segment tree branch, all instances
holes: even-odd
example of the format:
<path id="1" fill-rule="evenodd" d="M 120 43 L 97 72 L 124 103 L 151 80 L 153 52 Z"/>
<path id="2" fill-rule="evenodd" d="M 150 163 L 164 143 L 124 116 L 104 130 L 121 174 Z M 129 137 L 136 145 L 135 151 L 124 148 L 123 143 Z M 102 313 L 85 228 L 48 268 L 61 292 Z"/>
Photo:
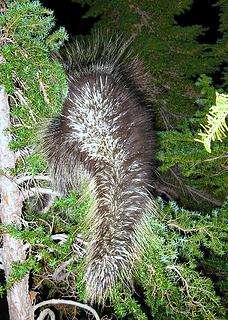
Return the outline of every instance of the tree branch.
<path id="1" fill-rule="evenodd" d="M 44 320 L 46 316 L 50 316 L 50 318 L 51 320 L 55 320 L 55 315 L 53 311 L 49 309 L 46 309 L 42 311 L 37 319 L 38 320 Z"/>
<path id="2" fill-rule="evenodd" d="M 19 176 L 15 181 L 17 184 L 21 184 L 27 181 L 33 180 L 46 181 L 50 181 L 50 177 L 46 175 L 37 175 L 33 176 L 27 175 L 21 175 L 23 176 Z"/>
<path id="3" fill-rule="evenodd" d="M 8 98 L 4 90 L 4 86 L 0 86 L 0 142 L 1 140 L 0 147 L 0 169 L 4 170 L 6 168 L 14 168 L 15 164 L 15 153 L 10 150 L 8 145 L 11 140 L 11 136 L 9 132 L 6 130 L 9 130 L 10 126 L 10 110 L 8 102 Z"/>
<path id="4" fill-rule="evenodd" d="M 23 195 L 24 199 L 26 199 L 35 195 L 41 194 L 45 195 L 49 195 L 55 197 L 60 197 L 61 195 L 61 194 L 49 188 L 43 188 L 39 187 L 35 188 L 36 187 L 32 188 L 31 188 L 28 190 L 23 191 Z"/>
<path id="5" fill-rule="evenodd" d="M 179 270 L 178 266 L 173 265 L 171 266 L 167 266 L 166 269 L 170 271 L 174 271 L 176 273 L 183 284 L 184 288 L 186 292 L 187 297 L 191 299 L 192 303 L 196 305 L 201 308 L 205 312 L 203 313 L 208 314 L 210 311 L 203 305 L 198 301 L 196 301 L 192 295 L 190 293 L 190 287 L 187 282 L 185 278 L 183 276 Z M 213 317 L 212 315 L 212 319 L 215 319 L 214 315 Z"/>
<path id="6" fill-rule="evenodd" d="M 12 224 L 17 225 L 20 229 L 21 225 L 21 220 L 23 200 L 22 196 L 16 185 L 10 177 L 7 177 L 8 171 L 7 173 L 8 168 L 15 168 L 15 154 L 9 148 L 9 143 L 11 139 L 10 133 L 6 131 L 10 128 L 10 110 L 7 97 L 3 87 L 0 85 L 0 142 L 1 140 L 0 149 L 0 169 L 3 173 L 0 177 L 0 193 L 1 197 L 0 208 L 0 214 L 1 222 L 6 225 Z M 11 288 L 7 292 L 7 297 L 10 319 L 13 320 L 33 320 L 33 316 L 34 314 L 32 304 L 29 295 L 29 290 L 28 285 L 29 275 L 27 274 Z M 0 253 L 1 255 L 2 264 L 5 274 L 7 280 L 11 274 L 11 266 L 14 261 L 22 263 L 26 260 L 26 250 L 22 240 L 13 238 L 9 234 L 3 233 L 3 245 Z"/>
<path id="7" fill-rule="evenodd" d="M 91 307 L 85 304 L 84 304 L 70 300 L 58 299 L 52 299 L 50 300 L 44 301 L 34 306 L 34 311 L 35 311 L 39 308 L 48 305 L 57 305 L 61 304 L 70 305 L 81 308 L 90 312 L 91 313 L 92 313 L 96 320 L 100 320 L 100 319 L 96 311 Z"/>

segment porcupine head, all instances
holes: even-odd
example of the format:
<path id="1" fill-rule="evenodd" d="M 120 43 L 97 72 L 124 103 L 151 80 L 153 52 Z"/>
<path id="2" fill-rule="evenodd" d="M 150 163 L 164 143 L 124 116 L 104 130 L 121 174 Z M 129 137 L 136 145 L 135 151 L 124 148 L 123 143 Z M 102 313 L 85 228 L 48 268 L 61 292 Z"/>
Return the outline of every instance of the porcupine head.
<path id="1" fill-rule="evenodd" d="M 75 42 L 68 46 L 61 58 L 68 76 L 68 94 L 64 101 L 61 113 L 50 121 L 43 137 L 43 148 L 48 160 L 49 170 L 55 189 L 63 194 L 67 194 L 72 189 L 80 190 L 87 183 L 93 203 L 86 218 L 90 226 L 90 233 L 87 246 L 85 281 L 87 301 L 102 304 L 111 293 L 117 281 L 131 286 L 134 269 L 142 250 L 139 239 L 144 234 L 140 234 L 141 227 L 145 218 L 146 204 L 148 200 L 148 186 L 151 182 L 151 164 L 153 156 L 153 141 L 150 115 L 148 111 L 148 106 L 150 102 L 149 85 L 148 79 L 137 59 L 129 53 L 129 43 L 121 37 L 112 37 L 96 32 L 89 40 L 81 43 Z"/>

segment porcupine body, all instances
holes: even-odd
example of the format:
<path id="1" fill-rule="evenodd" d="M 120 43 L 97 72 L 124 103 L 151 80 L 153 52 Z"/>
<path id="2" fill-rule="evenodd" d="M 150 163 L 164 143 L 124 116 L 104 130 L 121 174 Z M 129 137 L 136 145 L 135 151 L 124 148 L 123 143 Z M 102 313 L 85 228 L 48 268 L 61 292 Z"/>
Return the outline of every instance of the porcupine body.
<path id="1" fill-rule="evenodd" d="M 91 225 L 89 244 L 87 249 L 85 282 L 87 299 L 92 302 L 103 303 L 119 279 L 127 283 L 131 282 L 132 273 L 137 259 L 140 255 L 140 248 L 137 238 L 137 230 L 142 222 L 148 195 L 148 187 L 151 182 L 151 167 L 154 151 L 151 122 L 151 118 L 146 107 L 149 102 L 149 93 L 148 80 L 136 58 L 131 60 L 128 50 L 129 43 L 125 42 L 121 37 L 113 39 L 106 36 L 95 35 L 89 43 L 75 43 L 69 46 L 62 58 L 69 78 L 69 89 L 60 115 L 51 121 L 43 137 L 43 145 L 49 164 L 50 173 L 56 189 L 65 194 L 70 190 L 75 189 L 80 190 L 85 183 L 89 184 L 91 194 L 94 200 L 94 206 L 89 215 L 88 219 Z"/>

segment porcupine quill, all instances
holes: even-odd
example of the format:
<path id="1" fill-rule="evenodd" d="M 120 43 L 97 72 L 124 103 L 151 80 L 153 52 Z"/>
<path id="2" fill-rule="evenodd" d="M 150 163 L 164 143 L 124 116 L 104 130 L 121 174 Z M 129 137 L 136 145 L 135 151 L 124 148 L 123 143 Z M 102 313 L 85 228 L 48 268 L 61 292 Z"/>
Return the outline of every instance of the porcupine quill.
<path id="1" fill-rule="evenodd" d="M 126 41 L 121 37 L 110 37 L 97 32 L 89 42 L 75 42 L 68 46 L 65 53 L 61 58 L 68 76 L 68 94 L 64 101 L 61 113 L 50 122 L 43 136 L 43 148 L 48 160 L 49 170 L 55 189 L 63 194 L 67 194 L 72 189 L 80 190 L 87 182 L 95 204 L 88 214 L 87 218 L 92 226 L 90 231 L 89 244 L 87 249 L 85 283 L 87 300 L 93 303 L 104 303 L 105 299 L 109 296 L 117 281 L 131 284 L 135 264 L 141 253 L 139 228 L 143 221 L 148 200 L 148 192 L 152 177 L 152 160 L 154 156 L 154 142 L 151 115 L 149 111 L 150 99 L 150 87 L 148 77 L 137 59 L 133 57 L 129 49 L 130 41 Z"/>

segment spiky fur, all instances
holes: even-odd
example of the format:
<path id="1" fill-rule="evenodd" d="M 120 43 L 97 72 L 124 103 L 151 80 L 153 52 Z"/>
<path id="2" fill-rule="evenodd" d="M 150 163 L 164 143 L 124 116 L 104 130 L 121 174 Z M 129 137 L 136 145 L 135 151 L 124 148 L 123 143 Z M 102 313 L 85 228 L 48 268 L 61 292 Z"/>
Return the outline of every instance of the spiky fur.
<path id="1" fill-rule="evenodd" d="M 80 189 L 85 182 L 89 183 L 91 193 L 94 199 L 94 206 L 88 216 L 91 226 L 90 238 L 87 250 L 85 283 L 87 298 L 92 302 L 103 303 L 118 279 L 130 284 L 136 259 L 140 256 L 140 251 L 138 231 L 142 222 L 148 195 L 148 186 L 151 181 L 151 165 L 154 150 L 150 115 L 146 109 L 149 102 L 149 81 L 136 58 L 132 59 L 127 48 L 130 42 L 126 42 L 121 38 L 112 38 L 97 34 L 87 43 L 75 43 L 68 47 L 62 59 L 69 77 L 69 91 L 64 103 L 61 114 L 50 123 L 44 135 L 43 146 L 48 159 L 51 177 L 58 191 L 65 193 L 74 188 Z"/>

